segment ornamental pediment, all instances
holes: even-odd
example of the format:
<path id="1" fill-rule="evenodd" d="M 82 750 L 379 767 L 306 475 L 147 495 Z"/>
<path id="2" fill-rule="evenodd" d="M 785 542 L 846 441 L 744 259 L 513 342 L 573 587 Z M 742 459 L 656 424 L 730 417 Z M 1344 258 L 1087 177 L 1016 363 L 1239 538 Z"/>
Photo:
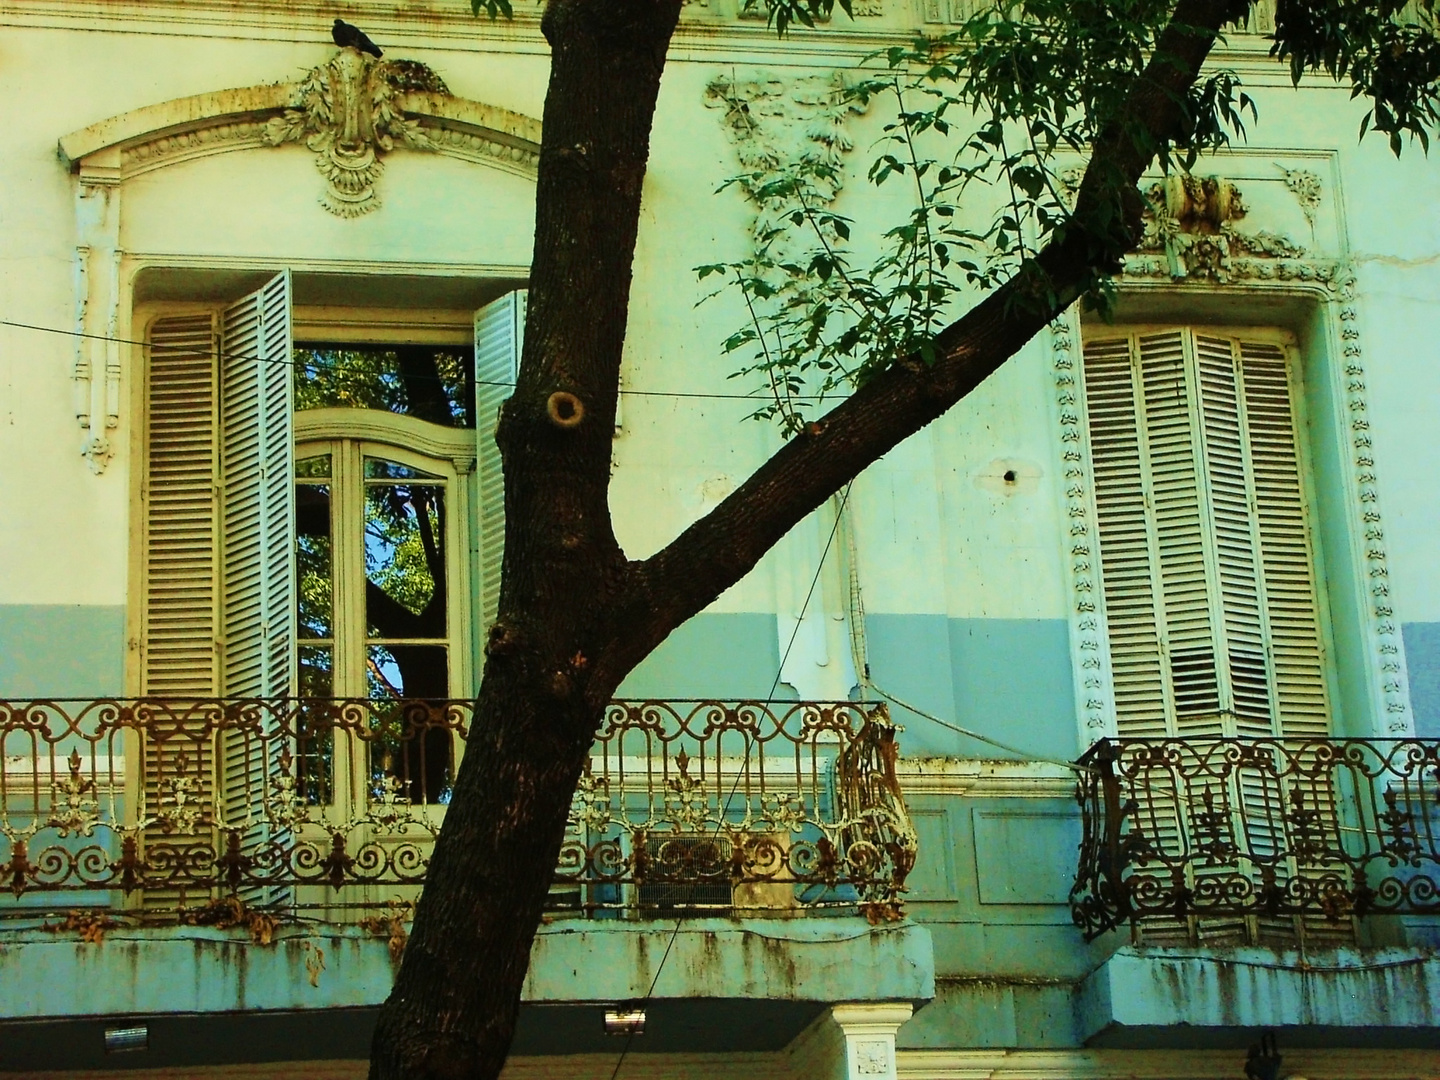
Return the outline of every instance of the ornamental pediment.
<path id="1" fill-rule="evenodd" d="M 534 178 L 538 162 L 541 123 L 534 118 L 453 95 L 437 72 L 412 60 L 376 59 L 345 47 L 297 81 L 215 91 L 132 110 L 64 136 L 59 143 L 60 159 L 88 185 L 111 185 L 169 165 L 216 153 L 299 144 L 312 153 L 320 176 L 316 196 L 327 210 L 342 217 L 357 217 L 378 207 L 385 157 L 398 150 L 442 154 Z"/>

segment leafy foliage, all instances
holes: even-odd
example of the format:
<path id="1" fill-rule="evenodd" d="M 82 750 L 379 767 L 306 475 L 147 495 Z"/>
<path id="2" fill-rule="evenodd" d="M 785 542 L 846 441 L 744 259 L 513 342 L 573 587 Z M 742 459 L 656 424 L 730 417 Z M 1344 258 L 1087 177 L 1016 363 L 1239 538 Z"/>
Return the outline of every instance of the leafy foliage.
<path id="1" fill-rule="evenodd" d="M 437 581 L 444 582 L 443 544 L 444 528 L 443 488 L 426 485 L 367 485 L 364 529 L 366 577 L 416 617 L 426 617 L 437 594 Z M 438 625 L 427 627 L 432 637 L 444 635 L 443 605 L 439 611 Z M 381 636 L 415 636 L 375 625 L 371 633 Z M 432 614 L 428 622 L 438 622 Z"/>
<path id="2" fill-rule="evenodd" d="M 824 195 L 840 186 L 835 162 L 805 159 L 733 178 L 774 225 L 757 231 L 754 249 L 746 259 L 697 267 L 701 279 L 717 275 L 743 297 L 748 317 L 722 347 L 746 358 L 737 376 L 760 375 L 770 397 L 753 415 L 778 419 L 787 435 L 801 430 L 818 404 L 898 362 L 934 363 L 939 333 L 983 293 L 1008 284 L 1005 302 L 1051 312 L 1059 305 L 1058 292 L 1035 257 L 1048 246 L 1078 238 L 1089 255 L 1078 295 L 1107 315 L 1114 301 L 1114 275 L 1137 240 L 1135 186 L 1109 155 L 1093 155 L 1098 140 L 1133 149 L 1139 160 L 1157 160 L 1162 170 L 1191 169 L 1200 156 L 1224 147 L 1256 117 L 1255 105 L 1232 72 L 1218 70 L 1196 82 L 1181 105 L 1178 126 L 1157 137 L 1128 108 L 1148 64 L 1161 62 L 1175 6 L 1170 0 L 997 0 L 950 33 L 891 48 L 870 58 L 872 73 L 835 91 L 861 108 L 877 102 L 888 118 L 867 170 L 872 185 L 906 185 L 908 213 L 878 236 L 878 253 L 866 258 L 850 239 L 857 223 L 834 210 Z M 1273 54 L 1289 63 L 1293 78 L 1317 71 L 1344 81 L 1374 104 L 1362 127 L 1386 132 L 1397 154 L 1403 132 L 1426 144 L 1426 128 L 1435 124 L 1440 54 L 1429 4 L 1411 18 L 1395 0 L 1372 6 L 1344 0 L 1280 0 Z M 776 28 L 826 15 L 834 0 L 765 0 Z M 1241 0 L 1227 14 L 1240 19 L 1251 6 Z"/>
<path id="3" fill-rule="evenodd" d="M 366 408 L 413 416 L 446 426 L 473 427 L 473 362 L 468 349 L 409 346 L 337 345 L 298 345 L 292 353 L 295 366 L 295 409 L 302 410 L 326 407 Z"/>
<path id="4" fill-rule="evenodd" d="M 1428 130 L 1440 122 L 1440 49 L 1433 0 L 1417 2 L 1384 1 L 1364 4 L 1353 0 L 1277 0 L 1273 55 L 1289 64 L 1292 81 L 1298 83 L 1305 73 L 1323 71 L 1337 81 L 1351 80 L 1353 97 L 1367 97 L 1372 104 L 1361 125 L 1361 139 L 1371 129 L 1387 135 L 1390 148 L 1398 156 L 1402 150 L 1402 136 L 1408 134 L 1428 151 Z"/>

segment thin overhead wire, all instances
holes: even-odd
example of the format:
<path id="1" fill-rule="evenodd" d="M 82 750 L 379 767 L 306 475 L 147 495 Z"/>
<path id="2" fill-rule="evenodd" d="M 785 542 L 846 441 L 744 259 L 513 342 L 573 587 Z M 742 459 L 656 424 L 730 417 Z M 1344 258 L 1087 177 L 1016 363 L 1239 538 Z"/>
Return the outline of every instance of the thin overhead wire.
<path id="1" fill-rule="evenodd" d="M 830 533 L 824 546 L 797 619 L 779 664 L 765 701 L 771 702 L 781 680 L 784 668 L 798 636 L 799 629 L 818 584 L 827 558 L 832 546 L 854 483 L 853 478 L 844 488 Z M 642 1007 L 650 1001 L 684 922 L 683 918 L 678 918 L 645 996 L 638 1004 Z M 736 777 L 719 815 L 719 821 L 723 822 L 737 791 L 740 780 L 749 761 L 752 745 L 747 737 L 745 762 L 736 772 Z M 616 1080 L 630 1049 L 635 1034 L 632 1029 L 628 1034 L 609 1080 Z M 712 842 L 719 836 L 720 826 L 719 822 L 711 838 Z M 693 896 L 694 884 L 689 887 Z"/>
<path id="2" fill-rule="evenodd" d="M 238 359 L 308 370 L 320 366 L 304 362 L 221 350 L 197 350 L 189 346 L 170 345 L 9 320 L 0 319 L 0 325 L 37 332 L 144 347 L 156 352 L 185 355 L 212 355 L 225 359 Z M 755 404 L 764 404 L 770 399 L 759 391 L 748 394 L 729 394 L 709 392 L 683 392 L 640 390 L 621 387 L 619 393 L 623 396 L 686 399 L 746 401 Z M 788 400 L 814 402 L 842 400 L 842 396 L 790 395 Z M 475 380 L 477 385 L 512 387 L 516 385 L 513 381 Z M 421 375 L 414 378 L 443 380 L 436 376 Z"/>
<path id="3" fill-rule="evenodd" d="M 862 677 L 863 685 L 893 704 L 942 727 L 962 735 L 1005 751 L 1028 761 L 1059 766 L 1080 773 L 1089 773 L 1094 771 L 1091 767 L 1060 759 L 1041 756 L 1005 743 L 983 734 L 950 722 L 890 694 L 871 680 L 867 674 Z"/>

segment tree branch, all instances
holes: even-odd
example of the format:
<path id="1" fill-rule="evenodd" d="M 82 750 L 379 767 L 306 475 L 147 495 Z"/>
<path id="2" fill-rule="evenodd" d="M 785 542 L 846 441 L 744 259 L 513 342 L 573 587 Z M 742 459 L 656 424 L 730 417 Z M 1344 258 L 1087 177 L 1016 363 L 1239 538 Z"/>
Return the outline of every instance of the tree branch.
<path id="1" fill-rule="evenodd" d="M 937 335 L 935 363 L 928 365 L 917 356 L 905 357 L 860 386 L 852 396 L 794 437 L 716 508 L 648 560 L 632 566 L 628 589 L 615 606 L 616 625 L 621 627 L 599 683 L 617 682 L 675 628 L 740 579 L 796 524 L 860 471 L 953 407 L 1078 298 L 1089 273 L 1113 257 L 1092 233 L 1073 227 L 1054 240 L 1009 281 Z M 1220 28 L 1249 9 L 1245 0 L 1180 0 L 1118 119 L 1098 136 L 1077 200 L 1075 221 L 1087 221 L 1117 188 L 1123 192 L 1123 225 L 1131 248 L 1140 236 L 1142 204 L 1137 182 L 1155 158 L 1155 148 L 1181 132 L 1186 98 L 1214 44 Z M 1031 295 L 1036 281 L 1047 283 L 1050 298 Z"/>

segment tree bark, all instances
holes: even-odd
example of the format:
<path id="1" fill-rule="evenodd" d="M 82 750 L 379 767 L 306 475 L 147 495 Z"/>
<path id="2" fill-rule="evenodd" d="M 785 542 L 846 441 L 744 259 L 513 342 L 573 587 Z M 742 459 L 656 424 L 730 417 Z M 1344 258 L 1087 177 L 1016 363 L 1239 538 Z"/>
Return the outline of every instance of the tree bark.
<path id="1" fill-rule="evenodd" d="M 541 26 L 552 47 L 551 79 L 544 113 L 526 340 L 516 392 L 504 406 L 497 435 L 505 476 L 506 539 L 499 613 L 486 644 L 487 659 L 475 718 L 397 980 L 377 1024 L 370 1075 L 377 1080 L 496 1077 L 510 1045 L 531 946 L 558 857 L 569 801 L 606 703 L 624 673 L 600 678 L 592 659 L 613 647 L 607 611 L 627 578 L 627 564 L 612 531 L 608 506 L 611 445 L 635 243 L 655 100 L 681 0 L 550 0 Z"/>
<path id="2" fill-rule="evenodd" d="M 916 356 L 903 359 L 862 384 L 850 397 L 789 441 L 717 507 L 632 572 L 629 591 L 616 603 L 616 621 L 630 629 L 603 662 L 625 673 L 653 650 L 675 627 L 703 609 L 747 573 L 780 538 L 870 464 L 953 407 L 1079 298 L 1079 283 L 1106 255 L 1094 236 L 1074 228 L 1039 252 L 1029 273 L 1018 274 L 938 335 L 933 364 Z M 1186 97 L 1223 26 L 1246 13 L 1249 0 L 1180 0 L 1117 122 L 1100 132 L 1078 194 L 1074 219 L 1087 220 L 1110 190 L 1123 192 L 1122 221 L 1128 250 L 1140 241 L 1143 205 L 1137 182 L 1155 158 L 1155 144 L 1178 135 Z M 1021 295 L 1039 277 L 1051 291 L 1046 304 Z"/>
<path id="3" fill-rule="evenodd" d="M 1098 255 L 1078 230 L 1037 256 L 1056 294 L 1048 307 L 1016 308 L 1013 283 L 993 294 L 940 336 L 937 362 L 902 361 L 862 386 L 853 396 L 788 444 L 718 507 L 645 563 L 627 563 L 611 529 L 607 500 L 612 433 L 635 241 L 654 105 L 680 0 L 551 0 L 541 25 L 552 47 L 552 73 L 545 109 L 525 350 L 515 395 L 504 406 L 497 436 L 505 474 L 506 541 L 499 617 L 490 634 L 476 717 L 394 989 L 381 1012 L 372 1054 L 371 1079 L 495 1078 L 511 1041 L 532 943 L 564 832 L 569 801 L 606 703 L 624 676 L 674 629 L 747 573 L 765 551 L 851 477 L 963 398 L 1075 298 L 1077 285 Z M 1180 105 L 1223 24 L 1247 6 L 1242 0 L 1181 0 L 1152 62 L 1132 95 L 1130 117 L 1153 137 L 1167 137 L 1182 119 Z M 1154 156 L 1119 126 L 1096 142 L 1095 156 L 1134 185 Z M 1100 196 L 1092 164 L 1079 195 L 1081 211 Z M 1130 225 L 1138 228 L 1137 192 Z"/>

